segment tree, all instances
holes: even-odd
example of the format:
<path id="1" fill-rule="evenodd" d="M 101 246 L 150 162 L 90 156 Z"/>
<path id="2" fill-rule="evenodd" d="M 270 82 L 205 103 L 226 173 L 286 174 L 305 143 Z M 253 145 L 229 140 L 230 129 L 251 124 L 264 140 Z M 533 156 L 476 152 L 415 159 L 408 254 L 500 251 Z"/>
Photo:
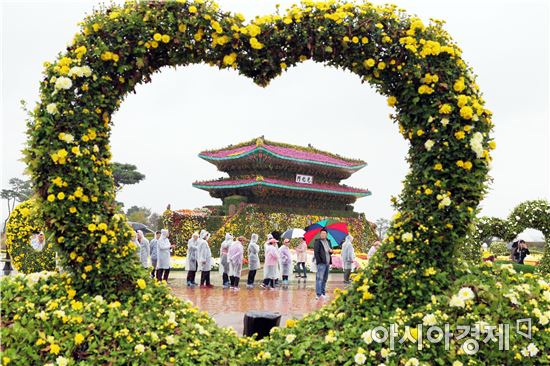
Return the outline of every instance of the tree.
<path id="1" fill-rule="evenodd" d="M 146 225 L 150 222 L 148 220 L 151 215 L 151 210 L 147 208 L 143 207 L 133 206 L 127 210 L 126 215 L 129 221 L 142 223 Z"/>
<path id="2" fill-rule="evenodd" d="M 153 230 L 160 230 L 162 227 L 162 218 L 159 214 L 155 213 L 153 213 L 149 216 L 148 221 L 148 226 Z"/>
<path id="3" fill-rule="evenodd" d="M 8 189 L 2 189 L 1 194 L 1 198 L 7 200 L 8 208 L 8 215 L 4 223 L 4 227 L 9 217 L 17 202 L 22 202 L 26 200 L 31 197 L 34 192 L 30 180 L 24 180 L 17 178 L 11 178 L 8 182 L 11 187 Z"/>
<path id="4" fill-rule="evenodd" d="M 112 171 L 114 180 L 115 188 L 117 192 L 122 189 L 124 185 L 130 185 L 138 183 L 142 180 L 145 179 L 145 175 L 137 171 L 137 166 L 130 164 L 126 164 L 114 162 L 112 165 Z"/>
<path id="5" fill-rule="evenodd" d="M 389 227 L 389 220 L 384 218 L 380 218 L 375 222 L 376 226 L 376 231 L 380 239 L 384 239 L 384 238 Z"/>

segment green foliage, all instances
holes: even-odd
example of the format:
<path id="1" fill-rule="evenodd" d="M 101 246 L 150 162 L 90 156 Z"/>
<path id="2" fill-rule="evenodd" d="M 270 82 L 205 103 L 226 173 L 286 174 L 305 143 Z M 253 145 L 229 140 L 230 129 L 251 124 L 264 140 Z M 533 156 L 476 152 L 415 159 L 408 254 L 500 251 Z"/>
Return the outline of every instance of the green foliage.
<path id="1" fill-rule="evenodd" d="M 37 190 L 44 223 L 58 242 L 66 274 L 29 285 L 25 277 L 2 279 L 2 355 L 21 365 L 57 362 L 60 354 L 82 364 L 169 364 L 211 365 L 311 364 L 350 365 L 355 354 L 364 352 L 369 364 L 405 364 L 413 357 L 438 364 L 469 363 L 473 359 L 460 353 L 456 342 L 449 353 L 441 344 L 420 351 L 407 343 L 386 357 L 381 345 L 365 345 L 360 336 L 369 327 L 383 323 L 415 324 L 430 311 L 453 326 L 474 321 L 498 322 L 533 314 L 539 323 L 531 341 L 541 350 L 548 349 L 548 283 L 535 274 L 521 277 L 502 265 L 499 271 L 477 265 L 469 268 L 458 262 L 456 252 L 464 242 L 479 203 L 485 192 L 490 155 L 492 122 L 473 73 L 461 57 L 461 51 L 436 20 L 427 25 L 391 5 L 377 6 L 368 3 L 306 2 L 278 15 L 257 18 L 249 25 L 238 15 L 222 12 L 211 2 L 129 2 L 100 9 L 87 17 L 65 52 L 46 66 L 40 88 L 40 99 L 27 126 L 28 138 L 25 159 Z M 205 63 L 224 69 L 234 69 L 263 87 L 288 68 L 308 60 L 349 71 L 387 97 L 400 132 L 410 144 L 407 160 L 410 166 L 401 194 L 394 201 L 397 212 L 390 225 L 388 237 L 367 269 L 358 273 L 355 284 L 322 310 L 310 314 L 296 325 L 257 343 L 214 326 L 212 319 L 198 319 L 187 303 L 175 300 L 163 287 L 156 287 L 138 263 L 135 245 L 130 241 L 131 231 L 124 216 L 117 213 L 109 143 L 111 118 L 125 96 L 163 67 Z M 524 344 L 515 336 L 511 352 L 496 352 L 493 344 L 473 361 L 484 365 L 509 364 L 519 357 L 526 366 L 539 361 L 522 355 Z M 462 287 L 470 287 L 476 296 L 463 308 L 450 306 L 450 302 Z M 83 348 L 75 346 L 75 329 L 88 337 Z M 98 295 L 117 306 L 93 305 Z M 509 304 L 520 298 L 521 306 Z M 291 341 L 285 336 L 297 332 Z"/>
<path id="2" fill-rule="evenodd" d="M 16 206 L 9 217 L 6 228 L 6 242 L 13 266 L 18 271 L 22 273 L 30 273 L 44 271 L 50 271 L 55 269 L 55 252 L 54 248 L 55 238 L 46 232 L 45 235 L 46 243 L 43 249 L 39 251 L 34 249 L 31 245 L 31 237 L 39 233 L 44 230 L 44 224 L 40 215 L 39 208 L 34 199 L 30 199 Z"/>
<path id="3" fill-rule="evenodd" d="M 136 184 L 145 179 L 145 175 L 137 171 L 137 166 L 130 164 L 125 164 L 114 162 L 112 165 L 112 173 L 116 189 L 119 190 L 125 185 L 131 185 Z"/>
<path id="4" fill-rule="evenodd" d="M 508 242 L 512 241 L 520 233 L 529 228 L 538 230 L 543 233 L 546 242 L 543 256 L 537 269 L 543 273 L 550 273 L 550 205 L 547 200 L 535 200 L 533 201 L 526 201 L 515 207 L 509 215 L 507 219 L 503 219 L 492 217 L 483 217 L 476 219 L 468 238 L 461 248 L 460 253 L 465 259 L 475 262 L 480 258 L 481 244 L 485 243 L 489 244 L 492 238 L 496 237 Z M 493 250 L 493 254 L 500 255 L 504 254 L 498 254 Z"/>

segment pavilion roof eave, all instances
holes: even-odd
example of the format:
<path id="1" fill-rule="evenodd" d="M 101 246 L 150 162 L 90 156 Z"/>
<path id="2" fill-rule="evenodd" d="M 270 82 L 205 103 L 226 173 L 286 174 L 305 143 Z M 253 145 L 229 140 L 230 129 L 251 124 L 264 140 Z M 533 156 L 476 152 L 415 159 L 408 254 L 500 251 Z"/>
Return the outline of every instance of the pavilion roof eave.
<path id="1" fill-rule="evenodd" d="M 318 188 L 310 187 L 305 187 L 289 185 L 278 183 L 268 182 L 261 180 L 258 181 L 234 184 L 227 184 L 215 185 L 210 182 L 212 184 L 206 184 L 199 182 L 193 183 L 193 187 L 205 190 L 207 191 L 212 190 L 231 189 L 240 188 L 260 186 L 264 186 L 276 188 L 305 191 L 321 193 L 326 193 L 330 194 L 352 196 L 359 198 L 369 196 L 372 194 L 369 190 L 359 192 L 347 191 L 339 191 L 335 190 Z"/>
<path id="2" fill-rule="evenodd" d="M 331 167 L 348 170 L 352 170 L 357 171 L 369 165 L 365 162 L 360 164 L 350 166 L 342 164 L 336 164 L 327 162 L 323 162 L 314 160 L 289 157 L 284 155 L 278 154 L 269 150 L 262 146 L 259 146 L 255 148 L 237 155 L 231 156 L 215 157 L 200 153 L 199 157 L 214 164 L 216 162 L 221 161 L 236 160 L 255 154 L 260 151 L 279 159 L 297 162 Z"/>

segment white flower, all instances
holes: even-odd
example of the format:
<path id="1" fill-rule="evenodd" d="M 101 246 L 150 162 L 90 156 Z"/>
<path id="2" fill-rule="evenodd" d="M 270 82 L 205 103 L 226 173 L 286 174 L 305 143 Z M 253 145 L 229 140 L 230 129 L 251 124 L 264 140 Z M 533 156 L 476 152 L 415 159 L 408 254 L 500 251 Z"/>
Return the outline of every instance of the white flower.
<path id="1" fill-rule="evenodd" d="M 55 82 L 55 89 L 70 89 L 72 86 L 72 81 L 71 79 L 67 77 L 61 76 Z"/>
<path id="2" fill-rule="evenodd" d="M 459 297 L 455 295 L 453 295 L 449 303 L 450 306 L 453 307 L 462 307 L 462 309 L 465 305 L 464 300 Z"/>
<path id="3" fill-rule="evenodd" d="M 462 362 L 457 360 L 458 361 L 454 361 L 452 365 L 453 366 L 463 366 L 463 363 Z"/>
<path id="4" fill-rule="evenodd" d="M 467 287 L 462 287 L 464 288 L 461 288 L 458 294 L 458 295 L 463 301 L 474 299 L 475 296 L 471 288 Z"/>
<path id="5" fill-rule="evenodd" d="M 525 357 L 532 357 L 536 356 L 539 350 L 534 343 L 530 343 L 527 347 L 521 350 L 521 354 Z"/>
<path id="6" fill-rule="evenodd" d="M 60 133 L 59 136 L 60 140 L 61 140 L 67 143 L 71 143 L 74 142 L 74 136 L 72 134 L 64 133 Z"/>
<path id="7" fill-rule="evenodd" d="M 483 137 L 482 133 L 478 132 L 475 132 L 470 140 L 470 146 L 472 150 L 476 153 L 477 158 L 479 158 L 483 157 L 483 147 L 482 145 Z"/>
<path id="8" fill-rule="evenodd" d="M 550 321 L 549 317 L 544 314 L 539 317 L 539 323 L 544 326 L 547 325 Z"/>
<path id="9" fill-rule="evenodd" d="M 423 324 L 429 326 L 437 324 L 437 319 L 435 315 L 433 314 L 426 314 L 423 318 Z"/>
<path id="10" fill-rule="evenodd" d="M 419 365 L 419 361 L 418 359 L 413 357 L 414 358 L 410 358 L 405 364 L 405 366 L 417 366 Z"/>
<path id="11" fill-rule="evenodd" d="M 56 114 L 58 111 L 56 103 L 51 103 L 46 106 L 46 111 L 50 114 Z"/>
<path id="12" fill-rule="evenodd" d="M 331 343 L 335 342 L 337 338 L 332 334 L 327 334 L 325 337 L 325 342 L 327 343 Z"/>
<path id="13" fill-rule="evenodd" d="M 550 291 L 546 290 L 547 291 L 544 291 L 542 295 L 543 299 L 547 302 L 550 302 Z"/>
<path id="14" fill-rule="evenodd" d="M 449 123 L 449 119 L 447 118 L 443 118 L 442 120 L 441 118 L 441 123 L 443 126 L 447 126 Z"/>
<path id="15" fill-rule="evenodd" d="M 167 336 L 166 337 L 166 343 L 169 345 L 173 345 L 175 343 L 175 339 L 174 336 L 170 335 L 169 335 Z"/>
<path id="16" fill-rule="evenodd" d="M 134 348 L 135 353 L 140 354 L 144 352 L 145 348 L 143 344 L 137 344 Z"/>
<path id="17" fill-rule="evenodd" d="M 427 140 L 424 145 L 427 151 L 430 151 L 434 145 L 435 144 L 433 140 Z"/>
<path id="18" fill-rule="evenodd" d="M 366 344 L 371 344 L 373 340 L 372 337 L 372 331 L 370 329 L 364 332 L 363 332 L 361 336 L 363 340 Z"/>
<path id="19" fill-rule="evenodd" d="M 388 357 L 390 352 L 387 348 L 382 348 L 380 352 L 381 356 L 384 358 Z"/>
<path id="20" fill-rule="evenodd" d="M 85 65 L 80 67 L 76 66 L 72 67 L 69 71 L 68 76 L 71 77 L 73 76 L 82 77 L 84 76 L 87 77 L 91 76 L 92 72 L 91 68 L 89 66 Z"/>
<path id="21" fill-rule="evenodd" d="M 441 200 L 440 205 L 443 206 L 449 206 L 451 203 L 451 199 L 447 196 L 446 196 Z"/>
<path id="22" fill-rule="evenodd" d="M 411 242 L 413 239 L 413 234 L 409 232 L 405 232 L 407 233 L 402 234 L 402 236 L 401 238 L 403 242 Z"/>
<path id="23" fill-rule="evenodd" d="M 288 334 L 286 337 L 286 341 L 287 343 L 291 343 L 295 340 L 296 336 L 295 334 Z"/>
<path id="24" fill-rule="evenodd" d="M 56 364 L 59 366 L 66 366 L 68 364 L 68 360 L 64 357 L 60 356 L 56 358 Z"/>
<path id="25" fill-rule="evenodd" d="M 361 353 L 357 353 L 354 358 L 356 364 L 361 365 L 365 364 L 366 358 L 365 354 Z"/>

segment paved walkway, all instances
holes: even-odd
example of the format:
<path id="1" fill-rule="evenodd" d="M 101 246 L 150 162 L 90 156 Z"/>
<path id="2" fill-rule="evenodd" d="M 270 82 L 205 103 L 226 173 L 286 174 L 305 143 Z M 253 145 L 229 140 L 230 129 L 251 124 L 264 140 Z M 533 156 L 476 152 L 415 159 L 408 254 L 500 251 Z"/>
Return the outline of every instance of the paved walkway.
<path id="1" fill-rule="evenodd" d="M 256 287 L 252 289 L 246 289 L 246 283 L 247 271 L 243 271 L 243 276 L 240 282 L 240 291 L 234 291 L 222 288 L 221 272 L 211 272 L 212 285 L 216 286 L 212 289 L 189 288 L 185 285 L 187 272 L 179 271 L 170 273 L 169 283 L 175 295 L 183 299 L 187 299 L 191 301 L 202 310 L 208 312 L 220 326 L 232 327 L 241 335 L 243 331 L 243 319 L 246 312 L 252 310 L 276 312 L 282 314 L 281 327 L 285 324 L 286 320 L 292 318 L 301 318 L 303 315 L 321 308 L 327 301 L 315 300 L 315 273 L 309 273 L 306 282 L 298 283 L 296 278 L 292 277 L 288 288 L 277 288 L 273 290 L 265 290 L 258 287 L 263 277 L 261 269 L 256 276 Z M 330 274 L 327 288 L 328 302 L 332 297 L 334 288 L 343 288 L 343 274 Z M 197 283 L 200 278 L 200 273 L 197 273 Z"/>

